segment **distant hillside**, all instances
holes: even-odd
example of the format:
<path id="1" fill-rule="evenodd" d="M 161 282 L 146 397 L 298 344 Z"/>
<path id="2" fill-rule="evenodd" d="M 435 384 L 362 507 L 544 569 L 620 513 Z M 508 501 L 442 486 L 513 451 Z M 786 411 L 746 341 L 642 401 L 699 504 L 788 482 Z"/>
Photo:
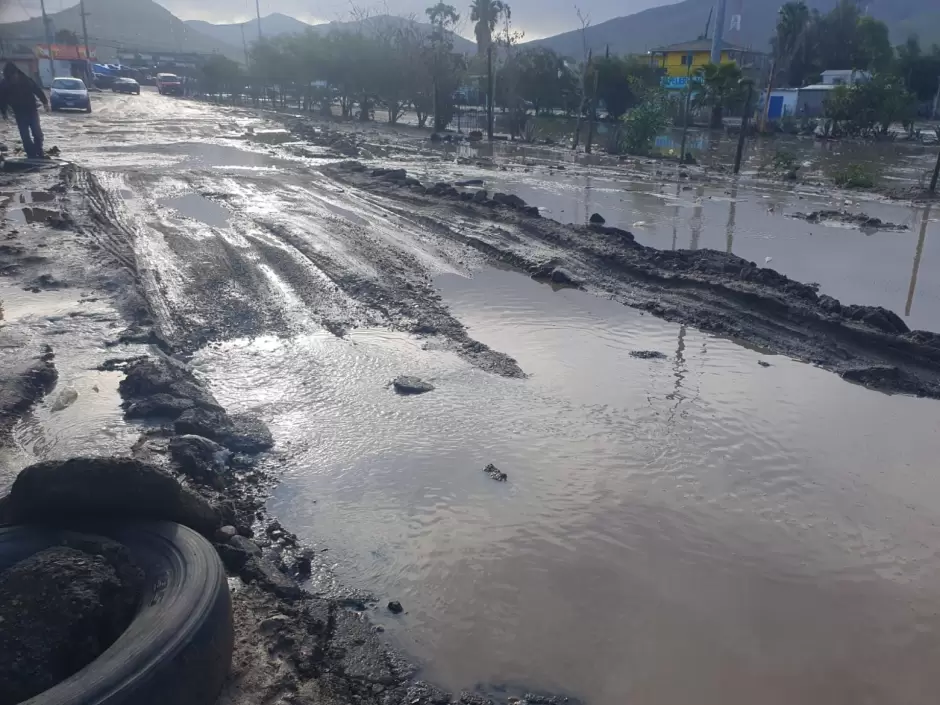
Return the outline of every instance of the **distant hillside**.
<path id="1" fill-rule="evenodd" d="M 315 25 L 311 25 L 279 13 L 261 18 L 262 36 L 271 37 L 304 32 L 310 30 L 321 35 L 333 32 L 345 31 L 354 32 L 361 31 L 370 34 L 382 29 L 395 28 L 414 23 L 425 33 L 430 33 L 431 25 L 391 15 L 378 15 L 361 21 L 333 22 Z M 241 46 L 242 38 L 241 24 L 215 24 L 199 21 L 187 21 L 185 24 L 196 31 L 232 45 Z M 459 36 L 455 36 L 455 49 L 458 53 L 471 54 L 476 52 L 476 44 Z M 245 37 L 249 43 L 256 41 L 258 34 L 258 21 L 255 19 L 245 24 Z"/>
<path id="2" fill-rule="evenodd" d="M 586 34 L 589 48 L 601 53 L 609 46 L 611 52 L 619 54 L 642 54 L 655 47 L 691 40 L 702 34 L 711 11 L 715 4 L 714 0 L 684 0 L 676 4 L 657 7 L 588 27 Z M 866 6 L 870 14 L 888 24 L 894 44 L 901 43 L 913 30 L 919 34 L 924 45 L 940 41 L 940 19 L 935 0 L 869 0 Z M 767 49 L 776 25 L 777 13 L 784 0 L 746 0 L 740 35 L 731 39 L 735 43 L 759 49 Z M 550 48 L 566 56 L 578 58 L 584 54 L 581 31 L 571 31 L 555 36 L 530 42 L 529 46 L 542 46 Z M 834 6 L 836 0 L 807 0 L 807 6 L 826 12 Z"/>
<path id="3" fill-rule="evenodd" d="M 240 42 L 233 46 L 191 28 L 153 0 L 85 0 L 90 43 L 97 47 L 99 60 L 112 61 L 118 48 L 149 50 L 211 53 L 218 52 L 238 59 L 244 57 Z M 26 21 L 0 25 L 0 35 L 5 41 L 20 40 L 26 43 L 44 42 L 44 31 L 41 18 L 34 18 Z M 82 25 L 79 7 L 75 6 L 49 15 L 55 31 L 65 29 L 72 30 L 81 36 Z"/>
<path id="4" fill-rule="evenodd" d="M 242 46 L 242 24 L 215 24 L 198 20 L 189 20 L 184 22 L 188 27 L 200 33 L 233 46 Z M 313 26 L 284 14 L 274 13 L 261 18 L 261 28 L 264 36 L 273 37 L 289 34 L 302 33 Z M 256 40 L 258 36 L 258 20 L 254 19 L 244 23 L 244 35 L 249 42 Z"/>

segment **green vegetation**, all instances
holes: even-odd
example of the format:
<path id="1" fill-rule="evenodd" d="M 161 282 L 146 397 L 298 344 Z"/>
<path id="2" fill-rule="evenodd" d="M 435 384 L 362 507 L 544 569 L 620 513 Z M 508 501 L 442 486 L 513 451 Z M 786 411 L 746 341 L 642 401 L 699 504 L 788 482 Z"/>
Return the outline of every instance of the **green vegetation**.
<path id="1" fill-rule="evenodd" d="M 616 144 L 617 152 L 635 155 L 645 156 L 650 154 L 656 138 L 669 124 L 667 99 L 662 90 L 653 89 L 646 92 L 642 101 L 622 118 L 622 125 L 617 132 Z"/>
<path id="2" fill-rule="evenodd" d="M 694 94 L 693 103 L 695 107 L 711 109 L 710 126 L 714 128 L 722 128 L 725 111 L 739 108 L 744 104 L 746 97 L 746 88 L 741 82 L 744 72 L 734 63 L 724 63 L 717 65 L 710 62 L 696 71 L 702 79 L 702 88 Z"/>
<path id="3" fill-rule="evenodd" d="M 856 188 L 861 189 L 874 187 L 876 183 L 876 175 L 872 168 L 869 164 L 861 163 L 856 163 L 847 165 L 847 166 L 833 173 L 833 179 L 836 185 L 844 188 Z"/>
<path id="4" fill-rule="evenodd" d="M 916 96 L 907 90 L 902 81 L 897 77 L 883 74 L 875 77 L 872 81 L 851 86 L 838 86 L 825 102 L 825 117 L 831 121 L 830 132 L 835 135 L 856 136 L 886 135 L 891 125 L 896 122 L 911 126 L 916 116 Z"/>

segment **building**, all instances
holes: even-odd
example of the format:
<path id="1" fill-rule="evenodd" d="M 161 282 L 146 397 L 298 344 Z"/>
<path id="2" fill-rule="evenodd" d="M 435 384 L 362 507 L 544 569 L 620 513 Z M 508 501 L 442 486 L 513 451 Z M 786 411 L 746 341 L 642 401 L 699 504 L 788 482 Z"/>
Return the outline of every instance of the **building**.
<path id="1" fill-rule="evenodd" d="M 29 45 L 5 42 L 0 48 L 0 62 L 13 62 L 25 73 L 46 88 L 50 88 L 53 78 L 70 76 L 85 79 L 90 75 L 90 65 L 85 53 L 85 47 L 59 44 L 45 45 L 47 44 Z M 95 47 L 89 48 L 92 61 L 96 55 Z"/>
<path id="2" fill-rule="evenodd" d="M 661 84 L 668 89 L 685 89 L 691 73 L 694 82 L 697 69 L 709 63 L 712 49 L 712 40 L 708 38 L 700 38 L 695 40 L 651 49 L 649 53 L 650 66 L 661 68 L 665 71 Z M 758 72 L 764 69 L 767 58 L 766 54 L 724 41 L 722 44 L 721 63 L 732 62 L 737 63 L 743 70 Z"/>
<path id="3" fill-rule="evenodd" d="M 798 88 L 782 88 L 771 91 L 767 108 L 767 119 L 776 120 L 785 116 L 804 117 L 819 117 L 824 114 L 826 100 L 834 89 L 842 85 L 855 85 L 870 81 L 873 75 L 869 72 L 857 70 L 828 70 L 821 73 L 821 82 Z"/>

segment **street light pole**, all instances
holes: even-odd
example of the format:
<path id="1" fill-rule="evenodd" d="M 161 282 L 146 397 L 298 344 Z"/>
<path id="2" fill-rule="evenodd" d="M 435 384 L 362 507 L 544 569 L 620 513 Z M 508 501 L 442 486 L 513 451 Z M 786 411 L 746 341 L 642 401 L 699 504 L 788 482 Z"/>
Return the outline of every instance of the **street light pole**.
<path id="1" fill-rule="evenodd" d="M 87 78 L 92 79 L 93 77 L 93 72 L 89 44 L 86 18 L 89 14 L 85 10 L 84 0 L 80 0 L 80 12 L 82 23 L 86 65 L 87 71 Z"/>
<path id="2" fill-rule="evenodd" d="M 263 39 L 261 23 L 260 4 L 260 0 L 256 0 L 256 10 L 258 26 L 258 36 L 260 42 Z"/>
<path id="3" fill-rule="evenodd" d="M 686 144 L 689 120 L 689 113 L 691 98 L 691 80 L 693 53 L 689 52 L 687 59 L 688 64 L 687 77 L 686 92 L 683 115 L 683 128 L 680 151 L 680 164 L 685 163 Z"/>
<path id="4" fill-rule="evenodd" d="M 53 51 L 52 47 L 53 43 L 53 38 L 51 30 L 51 22 L 46 12 L 44 0 L 40 0 L 41 11 L 47 47 L 50 72 L 50 79 L 54 78 L 54 74 Z M 40 70 L 40 84 L 42 78 Z"/>
<path id="5" fill-rule="evenodd" d="M 742 79 L 742 83 L 746 83 L 748 90 L 741 127 L 735 159 L 733 173 L 739 174 L 743 153 L 750 114 L 754 84 L 752 80 L 748 79 Z"/>

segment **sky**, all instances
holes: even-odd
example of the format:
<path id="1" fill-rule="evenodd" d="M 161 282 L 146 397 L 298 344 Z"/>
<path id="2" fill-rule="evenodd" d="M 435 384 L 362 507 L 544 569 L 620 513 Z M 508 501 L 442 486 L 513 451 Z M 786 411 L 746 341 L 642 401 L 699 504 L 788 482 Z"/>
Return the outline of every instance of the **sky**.
<path id="1" fill-rule="evenodd" d="M 615 17 L 626 15 L 654 6 L 665 4 L 673 0 L 510 0 L 514 28 L 525 32 L 526 39 L 541 38 L 579 27 L 575 5 L 596 24 Z M 363 7 L 375 13 L 423 16 L 425 8 L 437 1 L 429 0 L 259 0 L 262 15 L 279 12 L 313 23 L 349 19 L 352 6 Z M 155 0 L 182 19 L 198 19 L 219 23 L 243 21 L 254 16 L 254 0 Z M 0 22 L 16 21 L 40 14 L 40 0 L 0 0 Z M 462 17 L 461 35 L 472 36 L 472 28 L 469 19 L 469 0 L 446 0 L 456 6 Z M 76 4 L 76 0 L 45 0 L 47 12 L 52 13 Z"/>

